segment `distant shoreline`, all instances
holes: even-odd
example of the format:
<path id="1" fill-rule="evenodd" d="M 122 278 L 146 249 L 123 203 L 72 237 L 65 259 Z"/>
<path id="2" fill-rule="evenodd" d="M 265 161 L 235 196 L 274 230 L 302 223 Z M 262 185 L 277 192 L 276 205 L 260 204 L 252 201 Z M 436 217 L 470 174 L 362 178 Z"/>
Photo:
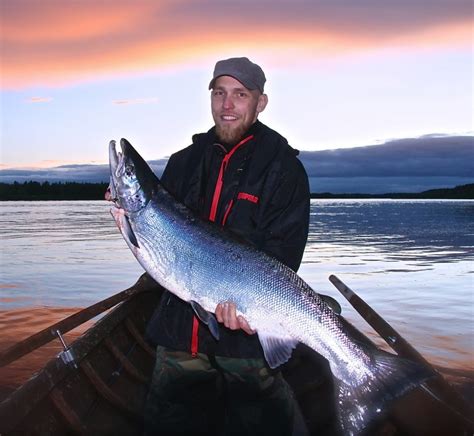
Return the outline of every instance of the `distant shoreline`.
<path id="1" fill-rule="evenodd" d="M 310 198 L 319 199 L 388 199 L 474 199 L 474 183 L 472 184 L 461 185 L 453 188 L 448 188 L 434 189 L 416 193 L 395 193 L 373 194 L 356 194 L 352 193 L 344 194 L 320 193 L 312 193 Z"/>
<path id="2" fill-rule="evenodd" d="M 107 183 L 90 183 L 68 182 L 64 183 L 60 182 L 54 183 L 46 182 L 40 183 L 31 181 L 22 183 L 15 182 L 11 184 L 4 183 L 0 183 L 0 201 L 36 201 L 81 200 L 103 200 L 105 191 L 108 185 Z M 311 193 L 311 199 L 467 199 L 474 199 L 474 184 L 459 185 L 453 188 L 434 189 L 417 193 L 395 193 L 373 194 L 362 194 L 346 193 L 342 194 L 324 193 Z"/>

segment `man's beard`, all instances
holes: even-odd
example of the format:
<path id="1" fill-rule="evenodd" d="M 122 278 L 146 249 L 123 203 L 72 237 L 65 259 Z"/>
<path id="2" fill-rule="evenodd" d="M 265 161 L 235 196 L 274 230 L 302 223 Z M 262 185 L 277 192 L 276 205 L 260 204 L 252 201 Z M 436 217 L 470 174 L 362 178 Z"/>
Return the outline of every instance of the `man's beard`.
<path id="1" fill-rule="evenodd" d="M 244 135 L 250 127 L 244 124 L 239 124 L 238 126 L 234 127 L 228 125 L 222 126 L 216 124 L 216 135 L 219 140 L 223 143 L 231 146 L 235 145 L 242 139 Z"/>

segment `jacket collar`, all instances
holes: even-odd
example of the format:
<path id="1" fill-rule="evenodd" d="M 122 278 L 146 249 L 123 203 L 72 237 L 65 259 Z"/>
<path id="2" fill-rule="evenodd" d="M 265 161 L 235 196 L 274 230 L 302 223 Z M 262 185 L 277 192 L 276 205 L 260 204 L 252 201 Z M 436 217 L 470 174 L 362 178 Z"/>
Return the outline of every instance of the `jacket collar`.
<path id="1" fill-rule="evenodd" d="M 213 144 L 217 147 L 227 152 L 231 150 L 236 144 L 230 144 L 222 143 L 217 137 L 215 130 L 215 125 L 207 133 Z M 263 129 L 263 125 L 258 119 L 245 133 L 241 139 L 237 143 L 243 139 L 251 135 L 257 136 Z"/>

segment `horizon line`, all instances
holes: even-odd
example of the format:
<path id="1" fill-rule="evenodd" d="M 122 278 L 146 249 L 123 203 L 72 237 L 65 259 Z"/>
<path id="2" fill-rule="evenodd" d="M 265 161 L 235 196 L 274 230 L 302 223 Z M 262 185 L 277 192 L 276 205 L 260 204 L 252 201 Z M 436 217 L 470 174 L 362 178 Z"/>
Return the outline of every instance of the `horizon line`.
<path id="1" fill-rule="evenodd" d="M 474 131 L 466 131 L 468 132 L 446 133 L 428 133 L 416 136 L 408 136 L 392 138 L 388 138 L 381 140 L 375 140 L 373 144 L 361 145 L 336 146 L 333 148 L 327 148 L 319 150 L 298 149 L 299 152 L 322 152 L 344 150 L 380 146 L 394 142 L 412 139 L 434 138 L 465 137 L 474 137 Z M 10 165 L 8 164 L 0 163 L 0 172 L 7 170 L 29 171 L 55 169 L 65 167 L 82 166 L 99 166 L 108 165 L 108 160 L 104 158 L 104 161 L 90 160 L 86 160 L 82 162 L 66 160 L 68 161 L 56 161 L 59 163 L 54 166 L 45 166 L 41 165 L 41 162 L 55 162 L 53 160 L 48 159 L 37 163 L 27 164 L 18 166 L 14 164 Z M 147 160 L 149 162 L 163 161 L 168 160 L 170 156 L 164 156 Z"/>

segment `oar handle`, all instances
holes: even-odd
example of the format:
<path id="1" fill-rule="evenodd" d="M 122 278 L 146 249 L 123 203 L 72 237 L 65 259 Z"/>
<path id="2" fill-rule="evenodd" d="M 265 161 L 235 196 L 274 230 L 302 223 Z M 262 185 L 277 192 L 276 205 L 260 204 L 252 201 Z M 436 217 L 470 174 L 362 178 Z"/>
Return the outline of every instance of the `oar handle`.
<path id="1" fill-rule="evenodd" d="M 437 377 L 428 383 L 430 389 L 435 391 L 442 398 L 444 402 L 459 409 L 464 419 L 472 425 L 472 409 L 464 399 L 444 378 L 437 370 L 386 321 L 359 296 L 334 275 L 330 275 L 329 279 L 354 308 L 364 319 L 387 343 L 400 356 L 422 364 L 434 372 Z"/>

